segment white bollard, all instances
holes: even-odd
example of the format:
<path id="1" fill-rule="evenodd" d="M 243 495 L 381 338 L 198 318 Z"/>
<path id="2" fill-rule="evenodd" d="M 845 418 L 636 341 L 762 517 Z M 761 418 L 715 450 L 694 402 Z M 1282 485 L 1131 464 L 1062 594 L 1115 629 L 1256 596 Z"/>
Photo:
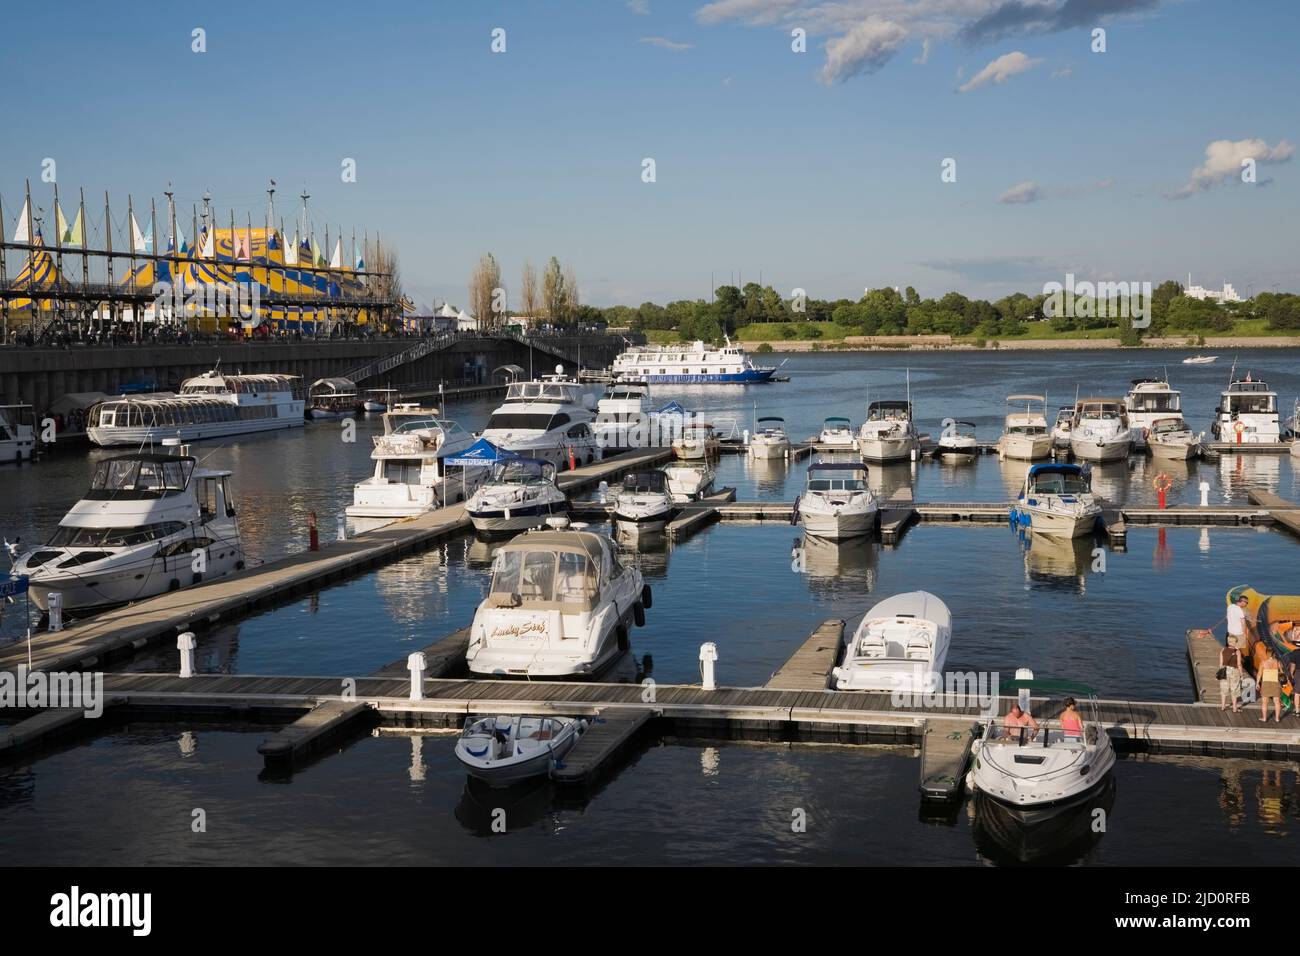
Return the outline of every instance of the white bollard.
<path id="1" fill-rule="evenodd" d="M 423 676 L 427 666 L 427 660 L 424 652 L 413 652 L 408 657 L 408 669 L 411 675 L 410 700 L 419 701 L 424 699 L 423 690 Z"/>
<path id="2" fill-rule="evenodd" d="M 601 480 L 598 486 L 598 494 L 599 500 L 602 504 L 606 503 L 609 486 L 607 480 Z"/>
<path id="3" fill-rule="evenodd" d="M 61 592 L 51 590 L 48 594 L 48 632 L 57 632 L 62 630 L 62 621 L 63 599 Z"/>
<path id="4" fill-rule="evenodd" d="M 910 460 L 914 463 L 918 461 L 919 455 L 919 448 L 913 447 L 910 452 Z"/>
<path id="5" fill-rule="evenodd" d="M 344 513 L 339 513 L 336 520 L 337 536 L 337 540 L 342 541 L 347 540 L 346 517 Z"/>
<path id="6" fill-rule="evenodd" d="M 184 678 L 194 677 L 194 653 L 196 646 L 196 639 L 193 632 L 184 632 L 177 637 L 177 647 L 180 651 L 180 668 L 179 677 Z"/>
<path id="7" fill-rule="evenodd" d="M 701 664 L 702 688 L 711 691 L 716 689 L 714 665 L 718 658 L 718 653 L 716 644 L 712 642 L 707 642 L 701 645 L 699 659 Z"/>
<path id="8" fill-rule="evenodd" d="M 1018 704 L 1022 710 L 1029 712 L 1031 689 L 1025 688 L 1019 690 L 1018 697 Z M 1014 678 L 1018 681 L 1022 680 L 1033 681 L 1034 677 L 1032 670 L 1028 668 L 1017 668 Z"/>
<path id="9" fill-rule="evenodd" d="M 747 448 L 750 444 L 750 433 L 748 429 L 743 430 L 743 445 Z"/>
<path id="10" fill-rule="evenodd" d="M 1201 499 L 1200 503 L 1201 507 L 1207 507 L 1210 488 L 1210 484 L 1203 480 L 1199 485 Z"/>

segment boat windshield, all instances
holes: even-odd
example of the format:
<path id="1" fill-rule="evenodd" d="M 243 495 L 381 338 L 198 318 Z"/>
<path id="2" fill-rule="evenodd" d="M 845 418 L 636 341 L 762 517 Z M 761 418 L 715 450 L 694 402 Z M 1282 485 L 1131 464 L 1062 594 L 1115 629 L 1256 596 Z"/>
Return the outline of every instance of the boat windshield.
<path id="1" fill-rule="evenodd" d="M 587 555 L 575 552 L 544 550 L 513 550 L 502 552 L 497 561 L 491 584 L 491 592 L 501 606 L 514 606 L 513 596 L 517 595 L 522 607 L 536 607 L 540 605 L 578 605 L 586 609 L 594 606 L 599 592 L 597 568 Z"/>
<path id="2" fill-rule="evenodd" d="M 1276 396 L 1270 393 L 1244 393 L 1229 392 L 1225 397 L 1225 403 L 1224 410 L 1230 413 L 1245 414 L 1269 414 L 1276 411 Z"/>
<path id="3" fill-rule="evenodd" d="M 897 421 L 910 419 L 910 404 L 906 402 L 879 402 L 870 404 L 867 414 L 867 421 Z"/>
<path id="4" fill-rule="evenodd" d="M 1148 412 L 1158 412 L 1181 411 L 1179 392 L 1135 392 L 1129 398 L 1128 404 L 1131 411 Z"/>
<path id="5" fill-rule="evenodd" d="M 158 457 L 108 459 L 98 463 L 89 492 L 84 497 L 92 499 L 133 498 L 159 498 L 184 492 L 194 466 L 194 459 L 190 457 Z"/>
<path id="6" fill-rule="evenodd" d="M 634 472 L 624 477 L 623 490 L 630 493 L 647 494 L 667 492 L 667 477 L 661 471 Z"/>
<path id="7" fill-rule="evenodd" d="M 1047 472 L 1034 476 L 1032 491 L 1042 494 L 1087 494 L 1090 490 L 1087 480 L 1079 473 Z"/>
<path id="8" fill-rule="evenodd" d="M 534 484 L 553 481 L 556 474 L 554 464 L 533 459 L 499 461 L 494 465 L 490 481 L 495 484 Z"/>
<path id="9" fill-rule="evenodd" d="M 845 491 L 858 492 L 866 490 L 866 480 L 858 473 L 840 473 L 825 472 L 811 474 L 808 481 L 808 491 Z"/>
<path id="10" fill-rule="evenodd" d="M 506 402 L 552 401 L 567 404 L 577 404 L 580 400 L 580 386 L 569 383 L 547 382 L 521 382 L 508 385 Z"/>
<path id="11" fill-rule="evenodd" d="M 1166 434 L 1183 432 L 1188 431 L 1186 424 L 1182 419 L 1166 419 L 1156 421 L 1152 427 L 1152 432 L 1156 434 Z"/>

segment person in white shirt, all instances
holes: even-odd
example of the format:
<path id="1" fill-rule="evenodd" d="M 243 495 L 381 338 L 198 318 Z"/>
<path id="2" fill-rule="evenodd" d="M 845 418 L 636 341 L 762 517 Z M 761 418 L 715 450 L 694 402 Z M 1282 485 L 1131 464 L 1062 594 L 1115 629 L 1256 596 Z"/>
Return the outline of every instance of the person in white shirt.
<path id="1" fill-rule="evenodd" d="M 1245 596 L 1240 596 L 1236 602 L 1228 607 L 1226 619 L 1227 625 L 1227 645 L 1247 651 L 1249 643 L 1249 636 L 1248 632 L 1249 624 L 1246 611 L 1248 600 Z"/>

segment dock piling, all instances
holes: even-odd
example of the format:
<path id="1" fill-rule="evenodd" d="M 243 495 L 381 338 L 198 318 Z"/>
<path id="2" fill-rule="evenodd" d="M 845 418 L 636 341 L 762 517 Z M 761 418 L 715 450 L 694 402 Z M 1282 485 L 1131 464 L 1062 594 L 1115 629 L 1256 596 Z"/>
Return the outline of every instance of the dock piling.
<path id="1" fill-rule="evenodd" d="M 408 657 L 408 668 L 410 672 L 410 701 L 418 701 L 423 700 L 423 680 L 427 665 L 427 660 L 424 652 L 413 652 Z"/>
<path id="2" fill-rule="evenodd" d="M 192 678 L 194 674 L 194 662 L 196 643 L 196 638 L 194 632 L 184 632 L 177 637 L 177 647 L 180 652 L 180 666 L 179 677 L 184 678 Z"/>
<path id="3" fill-rule="evenodd" d="M 48 632 L 53 633 L 62 631 L 62 621 L 63 599 L 61 592 L 51 591 L 48 595 Z"/>
<path id="4" fill-rule="evenodd" d="M 701 664 L 702 682 L 703 689 L 711 691 L 716 689 L 714 665 L 718 658 L 718 653 L 716 644 L 712 642 L 707 642 L 701 645 L 699 659 Z"/>

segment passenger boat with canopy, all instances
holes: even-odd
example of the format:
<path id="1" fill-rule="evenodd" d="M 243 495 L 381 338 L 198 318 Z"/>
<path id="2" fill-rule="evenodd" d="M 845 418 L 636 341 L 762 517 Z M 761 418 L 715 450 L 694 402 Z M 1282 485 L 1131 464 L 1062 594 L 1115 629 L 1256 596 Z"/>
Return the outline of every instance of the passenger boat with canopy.
<path id="1" fill-rule="evenodd" d="M 313 382 L 309 390 L 307 416 L 313 420 L 334 420 L 357 414 L 360 410 L 360 401 L 355 383 L 345 377 L 321 378 Z"/>

